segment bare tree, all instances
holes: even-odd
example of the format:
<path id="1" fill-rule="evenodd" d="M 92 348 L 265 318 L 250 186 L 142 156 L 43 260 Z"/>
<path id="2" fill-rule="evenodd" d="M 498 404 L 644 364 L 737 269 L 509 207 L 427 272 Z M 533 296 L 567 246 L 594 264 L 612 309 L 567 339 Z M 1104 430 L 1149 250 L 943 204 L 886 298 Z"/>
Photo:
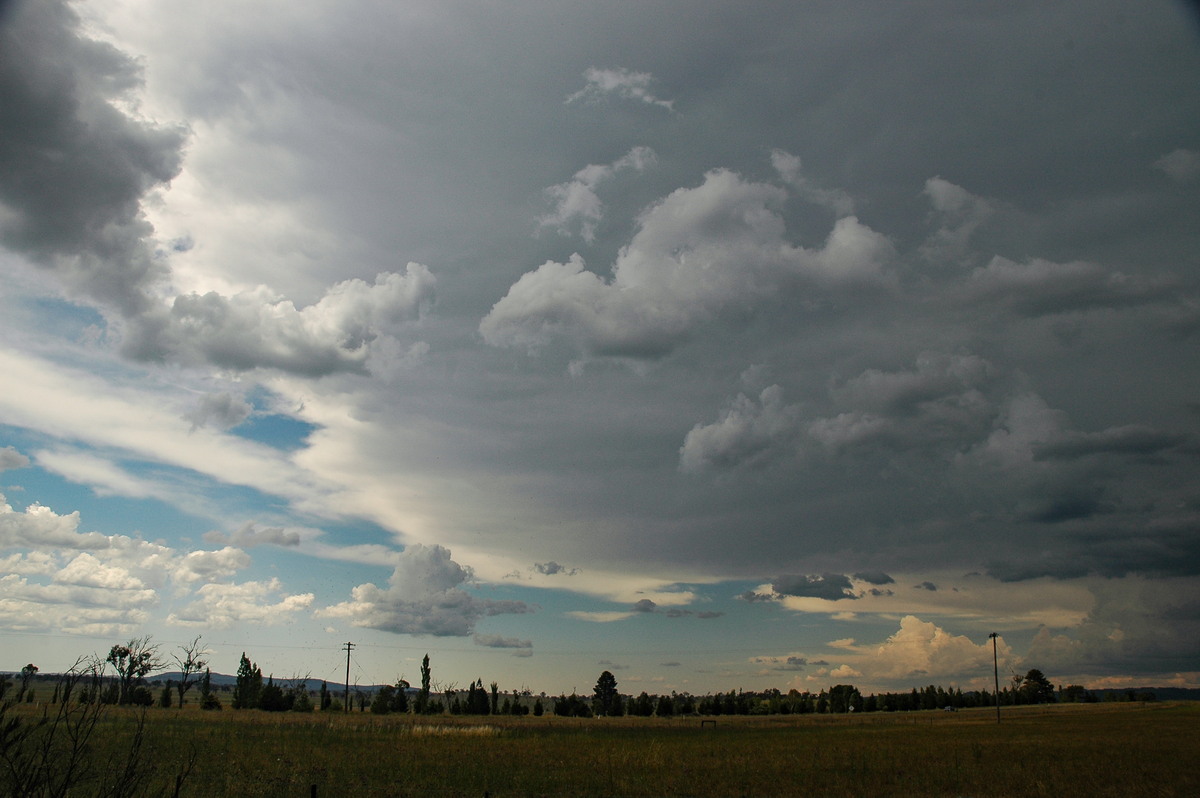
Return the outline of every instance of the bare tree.
<path id="1" fill-rule="evenodd" d="M 162 669 L 164 664 L 158 654 L 158 644 L 152 643 L 150 636 L 132 639 L 123 645 L 113 645 L 105 661 L 113 666 L 118 675 L 119 693 L 118 704 L 128 704 L 132 697 L 134 687 L 148 674 Z"/>
<path id="2" fill-rule="evenodd" d="M 208 666 L 208 660 L 200 658 L 206 654 L 200 643 L 202 636 L 198 636 L 190 643 L 180 647 L 179 652 L 173 656 L 173 661 L 178 665 L 180 672 L 180 679 L 176 686 L 179 697 L 179 709 L 183 708 L 185 696 L 189 689 L 198 682 L 201 674 Z"/>

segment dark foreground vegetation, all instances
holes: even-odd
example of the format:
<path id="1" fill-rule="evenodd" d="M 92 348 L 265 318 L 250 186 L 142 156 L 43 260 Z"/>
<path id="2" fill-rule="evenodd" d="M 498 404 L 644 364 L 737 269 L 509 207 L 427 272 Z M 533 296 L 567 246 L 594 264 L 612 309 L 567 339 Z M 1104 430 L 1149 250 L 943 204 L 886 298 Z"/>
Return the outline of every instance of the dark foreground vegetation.
<path id="1" fill-rule="evenodd" d="M 835 715 L 638 718 L 491 717 L 486 718 L 359 713 L 202 712 L 197 706 L 173 711 L 107 706 L 72 760 L 72 741 L 62 737 L 52 748 L 48 782 L 70 765 L 80 780 L 70 795 L 295 796 L 410 796 L 1192 796 L 1200 794 L 1200 776 L 1194 766 L 1200 747 L 1200 705 L 1161 702 L 1026 706 L 1004 709 L 1001 724 L 988 709 Z M 25 729 L 57 714 L 53 707 L 10 703 L 3 720 Z M 0 788 L 4 795 L 63 795 L 50 789 L 22 790 L 19 775 L 8 771 Z M 37 765 L 37 746 L 30 761 L 5 748 L 4 767 Z"/>

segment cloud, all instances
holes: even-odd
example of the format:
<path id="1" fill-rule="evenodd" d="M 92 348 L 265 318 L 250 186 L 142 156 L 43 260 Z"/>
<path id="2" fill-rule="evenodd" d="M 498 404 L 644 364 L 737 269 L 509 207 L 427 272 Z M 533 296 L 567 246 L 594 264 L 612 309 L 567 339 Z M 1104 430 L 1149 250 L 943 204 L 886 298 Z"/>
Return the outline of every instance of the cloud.
<path id="1" fill-rule="evenodd" d="M 237 371 L 272 369 L 315 378 L 341 372 L 365 374 L 368 345 L 381 335 L 419 318 L 422 307 L 431 302 L 436 279 L 425 265 L 409 262 L 404 273 L 378 273 L 373 284 L 354 278 L 334 284 L 318 302 L 298 310 L 293 303 L 264 287 L 227 297 L 214 292 L 176 296 L 170 308 L 142 315 L 131 327 L 124 345 L 125 353 L 139 360 L 180 362 L 191 366 L 206 363 Z"/>
<path id="2" fill-rule="evenodd" d="M 566 615 L 580 620 L 597 623 L 609 623 L 627 619 L 633 617 L 636 613 L 628 611 L 568 611 Z"/>
<path id="3" fill-rule="evenodd" d="M 1111 271 L 1093 263 L 1078 261 L 1061 263 L 1034 258 L 1021 264 L 996 255 L 986 266 L 973 270 L 959 296 L 958 300 L 975 305 L 1001 304 L 1020 316 L 1033 317 L 1107 309 L 1122 309 L 1156 303 L 1179 301 L 1179 288 L 1164 280 L 1152 280 L 1140 276 Z"/>
<path id="4" fill-rule="evenodd" d="M 641 599 L 633 604 L 633 611 L 639 613 L 652 613 L 657 611 L 657 603 L 649 599 Z"/>
<path id="5" fill-rule="evenodd" d="M 813 598 L 819 598 L 834 601 L 844 599 L 855 599 L 859 597 L 854 593 L 850 578 L 842 574 L 825 573 L 821 575 L 781 575 L 773 581 L 772 588 L 778 595 Z"/>
<path id="6" fill-rule="evenodd" d="M 800 407 L 784 405 L 782 388 L 776 384 L 761 391 L 757 402 L 740 393 L 717 421 L 708 425 L 698 424 L 689 431 L 680 450 L 679 466 L 682 471 L 692 473 L 712 469 L 761 466 L 795 453 L 797 436 L 800 430 Z"/>
<path id="7" fill-rule="evenodd" d="M 654 96 L 649 90 L 654 77 L 649 73 L 633 71 L 625 68 L 603 69 L 593 67 L 583 72 L 587 83 L 585 88 L 569 96 L 565 102 L 570 103 L 581 101 L 595 102 L 609 95 L 615 96 L 665 108 L 669 111 L 673 110 L 674 100 L 662 100 Z"/>
<path id="8" fill-rule="evenodd" d="M 855 580 L 864 582 L 874 585 L 880 585 L 893 584 L 895 581 L 891 576 L 881 571 L 874 571 L 872 572 L 858 572 L 852 575 Z"/>
<path id="9" fill-rule="evenodd" d="M 248 522 L 236 530 L 232 535 L 226 535 L 218 531 L 206 532 L 203 537 L 206 541 L 214 543 L 228 543 L 241 548 L 251 548 L 263 545 L 273 545 L 287 547 L 299 546 L 301 539 L 299 531 L 286 529 L 281 527 L 259 527 L 253 522 Z"/>
<path id="10" fill-rule="evenodd" d="M 619 172 L 629 170 L 641 172 L 656 162 L 655 152 L 649 147 L 640 146 L 632 148 L 626 155 L 607 165 L 589 165 L 576 173 L 571 180 L 548 188 L 544 193 L 556 204 L 553 212 L 539 218 L 539 227 L 550 227 L 565 235 L 569 235 L 578 222 L 579 235 L 590 244 L 595 240 L 596 229 L 603 216 L 603 204 L 596 192 L 599 185 L 611 179 Z"/>
<path id="11" fill-rule="evenodd" d="M 80 521 L 78 511 L 65 515 L 57 515 L 50 508 L 31 503 L 23 512 L 17 512 L 9 505 L 4 497 L 0 494 L 0 547 L 59 548 L 81 550 L 94 550 L 106 548 L 111 544 L 109 538 L 97 532 L 81 533 L 77 532 Z"/>
<path id="12" fill-rule="evenodd" d="M 749 182 L 727 169 L 708 171 L 700 187 L 679 189 L 641 213 L 636 234 L 619 253 L 610 282 L 589 271 L 577 253 L 565 263 L 550 261 L 521 277 L 481 322 L 480 331 L 487 344 L 536 350 L 564 338 L 589 357 L 661 358 L 704 326 L 720 318 L 744 318 L 806 288 L 814 292 L 885 285 L 884 267 L 893 250 L 887 239 L 849 216 L 838 220 L 819 251 L 792 246 L 784 238 L 784 222 L 777 209 L 787 194 L 770 184 Z"/>
<path id="13" fill-rule="evenodd" d="M 401 552 L 386 590 L 369 583 L 352 588 L 350 601 L 328 607 L 317 612 L 317 616 L 348 618 L 353 625 L 401 634 L 444 636 L 467 636 L 472 634 L 476 622 L 484 616 L 531 612 L 531 608 L 523 602 L 480 599 L 460 588 L 472 576 L 470 571 L 452 560 L 450 551 L 438 545 L 413 544 Z"/>
<path id="14" fill-rule="evenodd" d="M 848 216 L 854 213 L 855 205 L 853 198 L 841 189 L 825 189 L 812 184 L 802 173 L 800 158 L 783 150 L 776 149 L 771 151 L 771 163 L 782 181 L 794 189 L 798 196 L 805 200 L 828 208 L 836 212 L 838 216 Z"/>
<path id="15" fill-rule="evenodd" d="M 554 561 L 550 561 L 545 563 L 535 563 L 533 569 L 538 573 L 545 575 L 558 575 L 573 576 L 579 573 L 579 569 L 575 568 L 567 568 Z"/>
<path id="16" fill-rule="evenodd" d="M 860 645 L 842 650 L 854 656 L 842 666 L 856 670 L 869 679 L 899 682 L 914 679 L 935 684 L 940 680 L 976 677 L 992 670 L 992 646 L 989 639 L 977 644 L 966 636 L 950 634 L 933 623 L 922 621 L 914 615 L 906 615 L 900 620 L 900 629 L 878 645 Z M 1016 660 L 1007 643 L 1002 638 L 997 641 L 1001 665 Z"/>
<path id="17" fill-rule="evenodd" d="M 142 212 L 141 200 L 148 191 L 169 181 L 180 169 L 184 133 L 180 129 L 153 126 L 121 110 L 121 101 L 142 82 L 138 63 L 110 45 L 79 35 L 80 19 L 66 2 L 18 3 L 7 9 L 5 24 L 0 27 L 0 95 L 6 98 L 0 117 L 0 162 L 6 163 L 6 177 L 0 184 L 0 243 L 59 275 L 72 294 L 88 297 L 131 317 L 147 311 L 153 305 L 152 290 L 166 269 L 143 239 L 152 231 Z"/>
<path id="18" fill-rule="evenodd" d="M 6 446 L 0 449 L 0 472 L 8 470 L 13 470 L 27 467 L 30 463 L 29 458 L 19 452 L 13 446 Z"/>
<path id="19" fill-rule="evenodd" d="M 295 613 L 308 609 L 315 599 L 312 593 L 294 594 L 283 594 L 279 579 L 273 578 L 266 581 L 253 581 L 237 584 L 204 584 L 196 591 L 197 600 L 167 616 L 167 622 L 178 626 L 223 629 L 246 623 L 271 625 L 288 622 Z"/>
<path id="20" fill-rule="evenodd" d="M 804 671 L 809 665 L 809 660 L 807 656 L 799 654 L 791 654 L 784 656 L 760 656 L 749 659 L 752 663 L 764 665 L 774 671 Z"/>
<path id="21" fill-rule="evenodd" d="M 1144 425 L 1128 425 L 1120 427 L 1115 427 L 1092 433 L 1066 432 L 1057 439 L 1033 445 L 1034 459 L 1038 461 L 1058 460 L 1069 461 L 1104 454 L 1145 457 L 1157 455 L 1177 448 L 1190 441 L 1186 435 L 1160 431 Z"/>
<path id="22" fill-rule="evenodd" d="M 173 576 L 177 580 L 184 583 L 203 582 L 213 582 L 226 579 L 249 566 L 251 561 L 249 555 L 237 548 L 227 546 L 217 551 L 193 551 L 184 555 Z"/>
<path id="23" fill-rule="evenodd" d="M 228 392 L 204 394 L 194 408 L 182 417 L 191 422 L 193 430 L 209 425 L 220 430 L 228 430 L 240 424 L 248 418 L 254 408 L 244 400 L 234 397 Z"/>
<path id="24" fill-rule="evenodd" d="M 1178 148 L 1154 162 L 1153 166 L 1164 173 L 1172 180 L 1179 183 L 1189 182 L 1200 176 L 1200 152 L 1193 150 Z"/>
<path id="25" fill-rule="evenodd" d="M 913 587 L 916 589 L 925 590 L 933 592 L 936 592 L 938 589 L 937 585 L 929 581 L 924 581 Z"/>
<path id="26" fill-rule="evenodd" d="M 533 645 L 532 641 L 506 637 L 501 635 L 493 634 L 487 635 L 475 634 L 472 641 L 477 645 L 490 648 L 510 649 L 527 650 L 532 649 Z"/>

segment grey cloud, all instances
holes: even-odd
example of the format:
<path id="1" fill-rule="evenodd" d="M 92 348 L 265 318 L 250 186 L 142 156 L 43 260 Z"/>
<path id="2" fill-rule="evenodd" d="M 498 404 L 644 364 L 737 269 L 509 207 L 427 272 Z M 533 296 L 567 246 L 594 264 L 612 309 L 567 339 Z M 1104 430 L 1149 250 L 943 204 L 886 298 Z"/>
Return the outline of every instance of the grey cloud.
<path id="1" fill-rule="evenodd" d="M 185 420 L 191 421 L 193 430 L 210 425 L 218 429 L 225 430 L 232 428 L 246 420 L 252 411 L 252 406 L 240 398 L 236 398 L 227 392 L 202 395 L 194 409 L 184 416 Z"/>
<path id="2" fill-rule="evenodd" d="M 749 603 L 768 602 L 777 600 L 777 596 L 772 594 L 760 593 L 748 590 L 736 596 L 738 599 Z"/>
<path id="3" fill-rule="evenodd" d="M 27 467 L 30 463 L 29 458 L 19 452 L 13 446 L 6 446 L 0 449 L 0 472 Z"/>
<path id="4" fill-rule="evenodd" d="M 484 647 L 507 649 L 532 649 L 533 645 L 531 641 L 514 638 L 505 637 L 501 635 L 493 634 L 488 635 L 476 634 L 473 637 L 473 642 L 477 645 Z"/>
<path id="5" fill-rule="evenodd" d="M 795 451 L 797 436 L 800 430 L 800 412 L 799 407 L 784 405 L 782 388 L 774 384 L 761 392 L 757 402 L 740 394 L 713 424 L 703 426 L 698 424 L 687 434 L 679 454 L 680 470 L 694 472 L 732 467 L 766 465 Z"/>
<path id="6" fill-rule="evenodd" d="M 144 240 L 151 230 L 141 211 L 141 198 L 152 188 L 166 183 L 179 172 L 184 135 L 179 129 L 153 127 L 124 113 L 113 103 L 141 83 L 138 63 L 113 47 L 81 36 L 79 18 L 65 1 L 12 3 L 0 31 L 0 95 L 5 98 L 0 118 L 0 242 L 57 273 L 72 293 L 90 298 L 130 316 L 149 310 L 151 289 L 166 271 Z"/>
<path id="7" fill-rule="evenodd" d="M 886 284 L 882 266 L 892 257 L 891 243 L 850 216 L 838 220 L 820 251 L 795 247 L 784 240 L 784 222 L 777 209 L 787 194 L 776 186 L 748 181 L 728 170 L 712 170 L 699 187 L 678 189 L 640 214 L 637 233 L 620 252 L 610 282 L 587 270 L 583 258 L 576 253 L 565 263 L 549 262 L 522 276 L 479 324 L 484 340 L 494 346 L 519 347 L 536 351 L 561 338 L 570 342 L 586 356 L 650 359 L 663 357 L 705 325 L 720 317 L 751 315 L 755 308 L 777 303 L 779 295 L 806 285 L 828 290 Z"/>
<path id="8" fill-rule="evenodd" d="M 596 192 L 600 184 L 613 178 L 617 173 L 631 169 L 640 172 L 652 165 L 656 159 L 654 151 L 647 147 L 635 147 L 624 156 L 608 165 L 589 165 L 575 174 L 571 180 L 548 188 L 545 193 L 555 204 L 554 212 L 539 218 L 540 227 L 551 227 L 563 234 L 569 234 L 577 226 L 581 237 L 588 243 L 595 241 L 596 229 L 603 216 L 603 204 Z"/>
<path id="9" fill-rule="evenodd" d="M 870 571 L 868 572 L 857 572 L 852 575 L 855 580 L 862 581 L 874 585 L 880 585 L 893 584 L 895 581 L 891 576 L 881 571 Z"/>
<path id="10" fill-rule="evenodd" d="M 657 604 L 653 601 L 649 599 L 642 599 L 636 602 L 635 602 L 632 608 L 635 612 L 644 613 L 652 613 L 657 611 Z"/>
<path id="11" fill-rule="evenodd" d="M 1067 433 L 1057 440 L 1034 445 L 1034 460 L 1073 460 L 1090 456 L 1107 454 L 1137 456 L 1157 455 L 1182 446 L 1190 440 L 1186 435 L 1161 431 L 1142 425 L 1129 425 L 1107 429 L 1093 433 Z"/>
<path id="12" fill-rule="evenodd" d="M 1185 183 L 1200 177 L 1200 152 L 1193 150 L 1178 148 L 1154 162 L 1153 166 L 1161 171 L 1174 181 L 1181 183 Z"/>
<path id="13" fill-rule="evenodd" d="M 243 548 L 251 548 L 263 545 L 274 545 L 286 547 L 298 546 L 301 541 L 299 533 L 293 530 L 288 530 L 281 527 L 259 527 L 253 522 L 248 522 L 236 530 L 231 536 L 215 531 L 206 533 L 202 536 L 206 541 L 216 543 L 226 543 Z"/>
<path id="14" fill-rule="evenodd" d="M 1032 317 L 1102 309 L 1119 309 L 1164 302 L 1177 303 L 1180 297 L 1180 287 L 1167 279 L 1152 279 L 1111 271 L 1093 263 L 1081 262 L 1058 263 L 1038 258 L 1020 264 L 998 256 L 989 263 L 971 274 L 962 293 L 962 301 L 970 303 L 1001 303 L 1020 315 Z"/>
<path id="15" fill-rule="evenodd" d="M 933 592 L 937 592 L 939 588 L 935 584 L 929 581 L 926 581 L 914 586 L 916 590 L 917 589 L 925 590 Z"/>
<path id="16" fill-rule="evenodd" d="M 545 563 L 535 563 L 533 567 L 535 571 L 544 575 L 556 575 L 561 574 L 567 576 L 573 576 L 580 572 L 578 568 L 568 568 L 554 561 L 550 561 Z"/>
<path id="17" fill-rule="evenodd" d="M 842 574 L 827 573 L 820 575 L 782 575 L 773 580 L 772 587 L 780 595 L 789 596 L 819 598 L 834 601 L 844 599 L 856 599 L 849 577 Z"/>

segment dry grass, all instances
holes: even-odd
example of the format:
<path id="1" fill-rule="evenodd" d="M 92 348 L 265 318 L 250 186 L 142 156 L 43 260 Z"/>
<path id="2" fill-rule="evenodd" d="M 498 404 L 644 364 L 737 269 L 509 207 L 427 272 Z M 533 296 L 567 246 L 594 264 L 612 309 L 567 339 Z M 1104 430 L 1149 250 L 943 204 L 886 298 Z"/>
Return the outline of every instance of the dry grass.
<path id="1" fill-rule="evenodd" d="M 933 712 L 839 716 L 720 717 L 715 727 L 701 728 L 699 719 L 421 718 L 352 713 L 348 715 L 151 710 L 147 727 L 164 775 L 171 773 L 171 764 L 193 745 L 200 756 L 181 794 L 196 796 L 308 796 L 313 784 L 322 796 L 798 796 L 1200 796 L 1200 704 L 1110 704 L 1006 709 L 1001 725 L 989 711 Z M 106 720 L 105 744 L 117 747 L 133 717 L 115 709 Z"/>

